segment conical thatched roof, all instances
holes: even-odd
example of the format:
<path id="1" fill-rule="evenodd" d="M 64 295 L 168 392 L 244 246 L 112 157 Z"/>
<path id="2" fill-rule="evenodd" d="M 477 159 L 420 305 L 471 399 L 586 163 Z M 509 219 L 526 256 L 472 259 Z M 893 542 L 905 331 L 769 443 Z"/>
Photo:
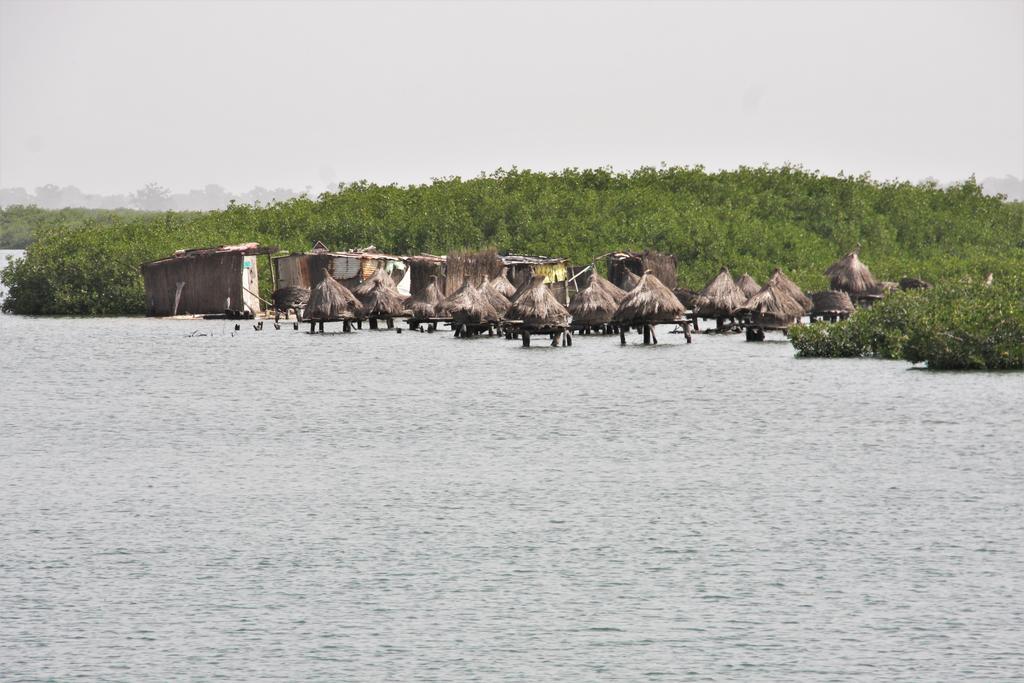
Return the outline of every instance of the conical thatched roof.
<path id="1" fill-rule="evenodd" d="M 624 269 L 623 283 L 621 287 L 622 291 L 628 292 L 634 289 L 640 281 L 641 278 L 631 271 L 627 269 Z"/>
<path id="2" fill-rule="evenodd" d="M 737 309 L 737 313 L 749 313 L 755 322 L 773 326 L 787 326 L 797 321 L 806 312 L 802 304 L 792 297 L 779 279 L 773 276 L 769 282 Z"/>
<path id="3" fill-rule="evenodd" d="M 674 322 L 682 318 L 686 312 L 684 307 L 671 290 L 663 284 L 647 270 L 637 284 L 620 303 L 613 320 L 627 325 L 638 324 L 653 324 Z"/>
<path id="4" fill-rule="evenodd" d="M 731 316 L 734 310 L 745 302 L 747 297 L 734 281 L 726 267 L 722 267 L 718 274 L 698 293 L 695 302 L 695 310 L 703 316 L 716 317 L 726 317 Z"/>
<path id="5" fill-rule="evenodd" d="M 872 275 L 868 267 L 859 260 L 859 247 L 826 268 L 825 274 L 829 279 L 832 290 L 845 291 L 850 294 L 856 296 L 870 293 L 879 283 Z"/>
<path id="6" fill-rule="evenodd" d="M 568 310 L 572 315 L 574 323 L 578 323 L 586 325 L 599 325 L 609 323 L 612 319 L 618 307 L 618 303 L 612 296 L 609 291 L 600 284 L 598 280 L 602 280 L 625 296 L 625 292 L 620 290 L 595 272 L 592 272 L 588 285 L 575 296 L 569 303 Z"/>
<path id="7" fill-rule="evenodd" d="M 749 274 L 743 273 L 740 277 L 736 279 L 736 284 L 744 294 L 748 298 L 759 291 L 761 287 Z"/>
<path id="8" fill-rule="evenodd" d="M 325 267 L 322 271 L 323 279 L 311 290 L 308 302 L 303 312 L 303 319 L 309 321 L 329 321 L 355 318 L 362 314 L 363 309 L 362 305 L 346 287 L 332 277 Z"/>
<path id="9" fill-rule="evenodd" d="M 405 311 L 404 297 L 400 294 L 393 280 L 383 268 L 378 267 L 371 277 L 356 287 L 354 293 L 363 305 L 366 316 L 396 317 L 404 315 Z"/>
<path id="10" fill-rule="evenodd" d="M 485 279 L 485 282 L 480 289 L 490 303 L 500 316 L 504 317 L 512 304 L 507 297 L 499 291 L 493 280 Z"/>
<path id="11" fill-rule="evenodd" d="M 593 269 L 590 278 L 588 287 L 596 287 L 602 290 L 607 294 L 615 301 L 616 305 L 626 296 L 626 292 L 615 285 L 610 281 L 603 277 Z"/>
<path id="12" fill-rule="evenodd" d="M 489 302 L 483 292 L 466 279 L 456 292 L 447 299 L 446 304 L 452 318 L 453 322 L 461 324 L 479 324 L 493 322 L 497 322 L 501 317 Z"/>
<path id="13" fill-rule="evenodd" d="M 445 299 L 438 284 L 438 275 L 431 275 L 428 285 L 419 292 L 405 301 L 405 308 L 413 318 L 418 319 L 445 318 L 447 310 Z"/>
<path id="14" fill-rule="evenodd" d="M 544 283 L 545 277 L 541 275 L 534 275 L 531 279 L 529 288 L 525 290 L 511 307 L 508 313 L 509 317 L 514 320 L 522 320 L 524 325 L 536 327 L 551 327 L 567 325 L 569 320 L 569 311 L 557 300 Z"/>
<path id="15" fill-rule="evenodd" d="M 531 285 L 531 278 L 525 278 L 523 282 L 519 285 L 514 293 L 510 298 L 510 303 L 514 304 L 524 293 L 530 289 Z"/>
<path id="16" fill-rule="evenodd" d="M 813 304 L 809 297 L 791 280 L 778 268 L 775 268 L 769 282 L 774 282 L 780 287 L 803 307 L 804 313 L 808 313 L 812 310 Z"/>
<path id="17" fill-rule="evenodd" d="M 846 292 L 833 290 L 828 291 L 814 292 L 809 295 L 813 303 L 812 314 L 842 313 L 849 313 L 855 310 L 854 306 L 849 296 Z"/>
<path id="18" fill-rule="evenodd" d="M 509 299 L 516 293 L 517 289 L 507 278 L 508 267 L 503 267 L 500 274 L 494 278 L 490 280 L 491 286 L 506 298 Z"/>

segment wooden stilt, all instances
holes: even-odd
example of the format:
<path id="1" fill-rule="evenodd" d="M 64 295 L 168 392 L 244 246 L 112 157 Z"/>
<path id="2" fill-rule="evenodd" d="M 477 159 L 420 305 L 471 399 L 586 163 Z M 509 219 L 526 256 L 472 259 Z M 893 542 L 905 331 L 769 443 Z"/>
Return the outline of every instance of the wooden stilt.
<path id="1" fill-rule="evenodd" d="M 620 341 L 621 345 L 625 345 L 626 343 L 625 332 L 625 328 L 620 326 L 619 331 Z"/>
<path id="2" fill-rule="evenodd" d="M 319 326 L 319 333 L 323 334 L 324 332 L 324 321 L 319 321 L 318 328 Z"/>
<path id="3" fill-rule="evenodd" d="M 376 318 L 370 318 L 369 321 L 369 329 L 372 330 L 377 330 L 378 328 L 378 319 Z"/>
<path id="4" fill-rule="evenodd" d="M 351 324 L 349 320 L 344 320 L 343 323 L 343 332 L 348 333 L 350 333 L 352 330 Z"/>
<path id="5" fill-rule="evenodd" d="M 315 334 L 316 330 L 316 322 L 311 320 L 310 325 L 310 334 Z"/>
<path id="6" fill-rule="evenodd" d="M 567 330 L 565 334 L 565 339 L 566 345 L 571 347 L 573 343 L 573 336 L 571 331 Z"/>
<path id="7" fill-rule="evenodd" d="M 653 344 L 657 345 L 658 341 L 655 332 L 655 325 L 651 325 L 647 327 L 649 327 L 652 340 Z"/>
<path id="8" fill-rule="evenodd" d="M 643 345 L 651 345 L 651 326 L 644 324 L 643 327 Z"/>
<path id="9" fill-rule="evenodd" d="M 526 331 L 521 332 L 522 339 L 522 343 L 523 347 L 530 347 L 530 333 Z"/>

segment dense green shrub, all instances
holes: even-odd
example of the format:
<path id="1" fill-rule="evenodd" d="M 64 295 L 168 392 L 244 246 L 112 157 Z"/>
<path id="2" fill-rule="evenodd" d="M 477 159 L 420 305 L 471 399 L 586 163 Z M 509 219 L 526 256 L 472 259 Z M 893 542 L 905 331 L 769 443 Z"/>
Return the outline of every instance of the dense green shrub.
<path id="1" fill-rule="evenodd" d="M 871 308 L 855 312 L 849 320 L 835 324 L 821 323 L 790 329 L 790 338 L 800 357 L 874 357 L 906 360 L 912 363 L 925 363 L 931 369 L 1024 369 L 1024 280 L 1010 276 L 991 285 L 947 282 L 933 289 L 893 293 Z"/>
<path id="2" fill-rule="evenodd" d="M 994 272 L 998 279 L 1024 270 L 1024 207 L 985 195 L 973 180 L 948 188 L 899 182 L 879 183 L 865 177 L 829 177 L 795 167 L 747 168 L 708 174 L 703 168 L 674 167 L 617 173 L 604 169 L 568 169 L 557 174 L 504 169 L 472 179 L 444 178 L 425 185 L 403 187 L 356 182 L 314 199 L 304 197 L 266 206 L 233 205 L 222 211 L 194 214 L 130 214 L 47 221 L 37 226 L 24 263 L 8 267 L 2 278 L 12 292 L 4 304 L 7 311 L 32 314 L 135 313 L 144 307 L 139 263 L 171 254 L 172 250 L 254 240 L 290 250 L 304 250 L 318 238 L 333 248 L 373 246 L 398 253 L 444 253 L 452 249 L 491 245 L 517 252 L 565 256 L 580 264 L 613 250 L 651 248 L 678 256 L 680 284 L 700 288 L 723 264 L 763 281 L 777 265 L 805 289 L 825 288 L 824 267 L 855 244 L 863 244 L 861 256 L 879 278 L 895 280 L 906 274 L 937 282 Z"/>

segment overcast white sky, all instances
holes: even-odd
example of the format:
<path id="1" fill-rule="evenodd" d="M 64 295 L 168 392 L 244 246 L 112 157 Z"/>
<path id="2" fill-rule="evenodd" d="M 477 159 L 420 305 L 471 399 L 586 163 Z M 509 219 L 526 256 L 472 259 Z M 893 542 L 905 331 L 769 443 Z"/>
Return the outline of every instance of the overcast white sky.
<path id="1" fill-rule="evenodd" d="M 943 179 L 1024 174 L 1024 2 L 616 3 L 518 3 L 28 2 L 0 0 L 0 187 L 73 184 L 90 193 L 123 193 L 154 180 L 179 192 L 214 182 L 237 192 L 255 186 L 321 189 L 354 179 L 407 183 L 448 175 L 470 176 L 511 165 L 542 170 L 609 165 L 620 171 L 655 164 L 702 164 L 712 169 L 790 161 L 827 172 L 870 172 L 875 178 Z"/>

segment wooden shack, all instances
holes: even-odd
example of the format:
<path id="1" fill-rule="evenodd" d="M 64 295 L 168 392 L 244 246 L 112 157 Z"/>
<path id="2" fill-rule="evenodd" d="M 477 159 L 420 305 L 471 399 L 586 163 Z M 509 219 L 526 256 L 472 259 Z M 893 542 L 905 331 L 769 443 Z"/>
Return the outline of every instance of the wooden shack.
<path id="1" fill-rule="evenodd" d="M 331 251 L 318 242 L 310 251 L 292 253 L 272 258 L 276 287 L 299 287 L 311 290 L 322 280 L 324 268 L 348 289 L 353 290 L 371 277 L 381 267 L 394 281 L 401 295 L 408 296 L 411 292 L 411 268 L 404 257 L 382 253 L 371 247 L 359 250 L 341 251 Z"/>
<path id="2" fill-rule="evenodd" d="M 144 280 L 147 316 L 159 316 L 224 314 L 233 317 L 253 317 L 261 312 L 259 290 L 257 256 L 274 252 L 275 247 L 261 247 L 257 242 L 177 251 L 172 256 L 143 264 L 141 270 Z"/>
<path id="3" fill-rule="evenodd" d="M 518 289 L 530 283 L 534 275 L 543 275 L 545 284 L 560 303 L 568 304 L 568 290 L 566 285 L 569 278 L 569 262 L 567 258 L 515 254 L 511 253 L 499 254 L 494 248 L 473 252 L 460 251 L 449 253 L 446 258 L 445 286 L 444 290 L 447 296 L 451 296 L 462 287 L 463 282 L 468 279 L 478 286 L 488 279 L 493 279 L 499 276 L 504 270 L 506 278 Z"/>

